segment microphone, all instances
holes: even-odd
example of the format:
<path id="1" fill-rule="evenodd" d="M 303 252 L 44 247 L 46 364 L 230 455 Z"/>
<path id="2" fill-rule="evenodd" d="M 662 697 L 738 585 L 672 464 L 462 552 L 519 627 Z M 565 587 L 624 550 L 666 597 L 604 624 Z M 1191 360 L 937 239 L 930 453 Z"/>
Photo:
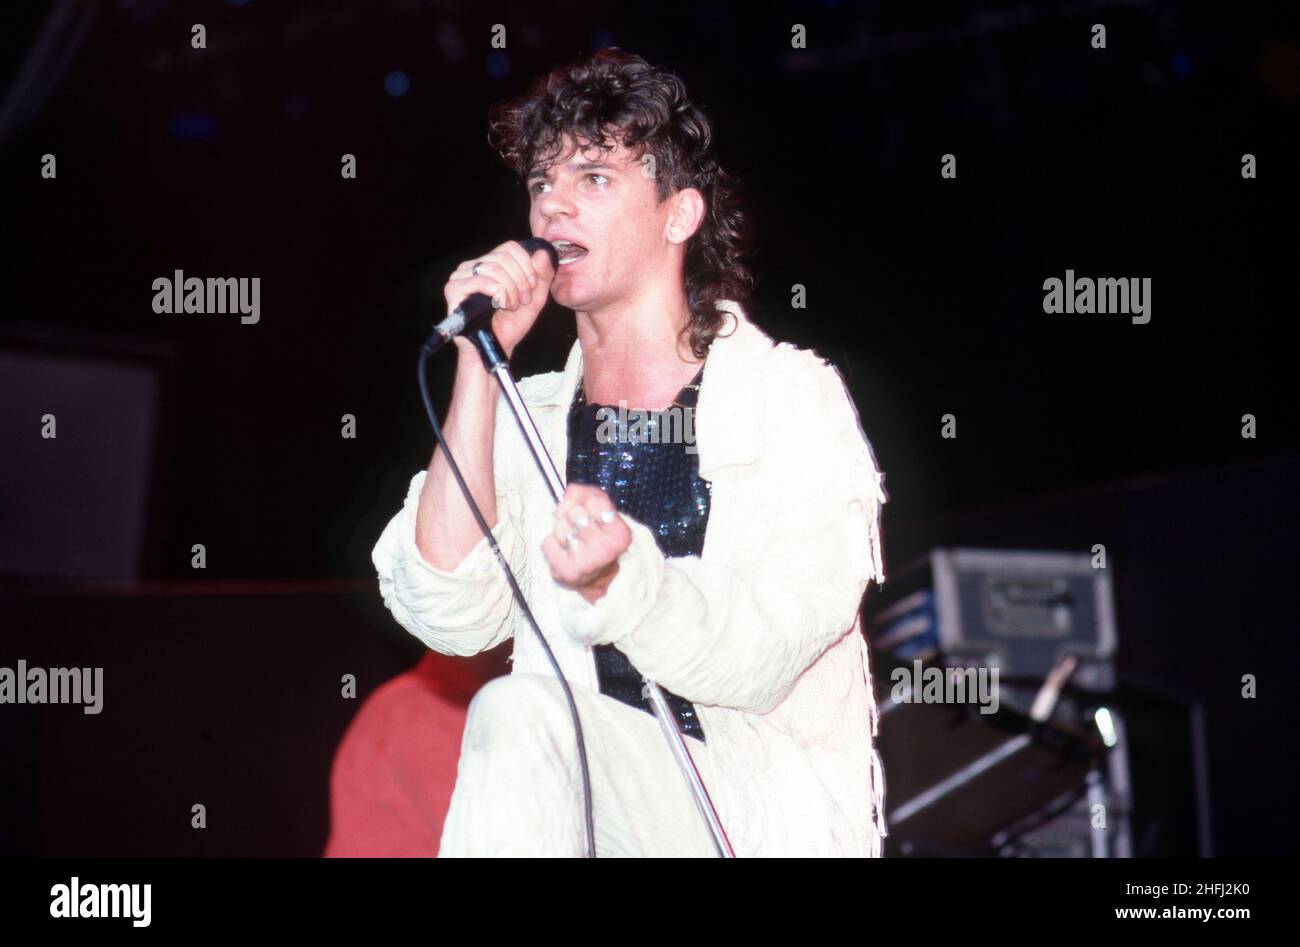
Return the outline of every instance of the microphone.
<path id="1" fill-rule="evenodd" d="M 443 345 L 456 336 L 471 332 L 480 337 L 484 333 L 491 337 L 490 318 L 495 309 L 490 297 L 482 293 L 474 293 L 469 296 L 436 326 L 425 345 L 431 351 Z M 557 251 L 550 242 L 542 238 L 531 237 L 517 241 L 530 256 L 538 250 L 543 249 L 549 254 L 554 270 L 558 271 L 559 260 Z M 494 346 L 496 338 L 490 338 Z M 479 344 L 477 336 L 474 341 Z"/>

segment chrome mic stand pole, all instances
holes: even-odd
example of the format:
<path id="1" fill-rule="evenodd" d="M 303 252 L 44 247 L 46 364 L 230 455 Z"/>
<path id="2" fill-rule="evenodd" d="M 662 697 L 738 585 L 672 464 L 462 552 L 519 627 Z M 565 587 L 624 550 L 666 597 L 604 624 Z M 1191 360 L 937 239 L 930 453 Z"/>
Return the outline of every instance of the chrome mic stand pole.
<path id="1" fill-rule="evenodd" d="M 465 334 L 475 343 L 485 367 L 497 380 L 521 431 L 557 505 L 563 497 L 564 485 L 552 460 L 520 395 L 506 359 L 490 326 L 490 320 L 483 320 Z M 643 677 L 644 685 L 642 693 L 648 698 L 672 753 L 691 789 L 698 807 L 707 825 L 720 857 L 735 858 L 734 853 L 725 835 L 715 809 L 676 724 L 676 720 L 661 690 L 655 682 Z"/>

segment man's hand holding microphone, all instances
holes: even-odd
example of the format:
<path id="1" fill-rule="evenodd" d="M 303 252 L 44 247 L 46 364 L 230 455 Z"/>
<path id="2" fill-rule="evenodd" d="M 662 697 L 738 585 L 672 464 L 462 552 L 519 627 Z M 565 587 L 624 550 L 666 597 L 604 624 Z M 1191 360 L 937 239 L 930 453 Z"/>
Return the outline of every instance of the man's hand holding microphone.
<path id="1" fill-rule="evenodd" d="M 493 331 L 507 358 L 511 357 L 516 346 L 531 328 L 548 299 L 550 286 L 556 270 L 546 249 L 538 249 L 531 254 L 516 240 L 501 244 L 486 254 L 463 262 L 454 270 L 443 289 L 449 315 L 474 294 L 479 293 L 491 299 L 496 310 L 491 321 Z M 458 334 L 453 338 L 462 357 L 474 353 L 473 342 Z"/>

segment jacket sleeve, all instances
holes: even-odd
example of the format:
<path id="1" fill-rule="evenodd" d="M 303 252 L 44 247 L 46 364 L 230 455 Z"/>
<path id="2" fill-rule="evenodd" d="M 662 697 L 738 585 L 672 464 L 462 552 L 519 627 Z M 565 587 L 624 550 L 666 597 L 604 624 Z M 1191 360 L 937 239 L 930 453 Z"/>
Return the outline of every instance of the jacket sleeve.
<path id="1" fill-rule="evenodd" d="M 560 616 L 567 632 L 586 644 L 615 643 L 641 673 L 689 701 L 761 714 L 771 711 L 787 697 L 799 676 L 853 626 L 868 582 L 883 579 L 879 537 L 879 512 L 885 496 L 872 454 L 842 380 L 833 367 L 819 361 L 799 373 L 791 389 L 780 392 L 763 414 L 769 429 L 744 509 L 736 509 L 727 528 L 737 530 L 737 541 L 726 545 L 740 551 L 727 562 L 693 556 L 665 559 L 648 527 L 628 516 L 633 541 L 619 559 L 619 571 L 604 596 L 592 605 L 570 590 L 559 589 Z"/>
<path id="2" fill-rule="evenodd" d="M 522 617 L 501 565 L 484 536 L 454 570 L 440 570 L 424 559 L 416 545 L 416 517 L 420 495 L 427 472 L 422 470 L 412 478 L 403 507 L 386 527 L 372 553 L 383 601 L 400 625 L 434 651 L 450 655 L 468 656 L 493 648 L 513 635 Z M 502 487 L 506 462 L 502 441 L 501 411 L 506 409 L 499 403 L 494 454 L 498 523 L 491 529 L 525 596 L 529 594 L 524 538 L 519 527 L 522 513 L 516 493 Z"/>

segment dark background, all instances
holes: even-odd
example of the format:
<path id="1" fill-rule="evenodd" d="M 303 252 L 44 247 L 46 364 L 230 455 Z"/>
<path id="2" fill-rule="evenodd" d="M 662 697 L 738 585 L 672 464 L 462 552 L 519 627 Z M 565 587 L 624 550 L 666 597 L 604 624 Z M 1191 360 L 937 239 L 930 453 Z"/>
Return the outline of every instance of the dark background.
<path id="1" fill-rule="evenodd" d="M 367 604 L 377 598 L 368 552 L 433 445 L 415 384 L 414 355 L 437 312 L 442 282 L 458 262 L 526 230 L 526 196 L 486 147 L 485 110 L 553 66 L 613 44 L 677 71 L 713 119 L 724 162 L 740 176 L 755 235 L 753 318 L 775 338 L 814 348 L 841 368 L 887 480 L 886 570 L 939 543 L 1084 550 L 1104 541 L 1117 568 L 1122 674 L 1206 707 L 1211 726 L 1216 853 L 1251 855 L 1296 850 L 1291 798 L 1295 492 L 1299 451 L 1294 406 L 1297 27 L 1293 4 L 1063 3 L 554 4 L 425 2 L 136 2 L 11 5 L 2 38 L 6 100 L 0 119 L 0 218 L 8 232 L 0 326 L 4 351 L 54 366 L 74 357 L 146 372 L 157 384 L 141 410 L 97 395 L 92 425 L 83 391 L 24 386 L 0 402 L 0 447 L 11 461 L 0 513 L 9 523 L 59 519 L 41 540 L 8 526 L 1 663 L 90 664 L 75 636 L 161 636 L 189 650 L 142 667 L 224 684 L 248 700 L 240 661 L 300 660 L 336 691 L 338 653 L 290 615 L 251 610 L 265 631 L 231 641 L 142 611 L 86 628 L 87 579 L 153 596 L 185 581 L 330 582 L 354 599 L 374 684 L 419 651 Z M 178 268 L 187 275 L 261 277 L 261 323 L 243 326 L 237 315 L 155 315 L 151 281 Z M 1151 277 L 1153 317 L 1043 314 L 1043 280 L 1069 268 L 1081 276 Z M 324 813 L 322 763 L 351 711 L 338 704 L 299 773 L 310 793 L 297 834 L 274 851 L 311 851 Z M 559 368 L 574 337 L 572 314 L 552 305 L 515 358 L 518 375 Z M 75 854 L 134 851 L 74 822 L 67 846 L 28 825 L 12 849 Z M 138 540 L 123 552 L 106 508 L 121 509 L 112 470 L 144 477 Z M 148 453 L 130 455 L 114 426 L 153 425 Z M 13 790 L 11 805 L 40 806 L 35 777 Z M 142 851 L 172 852 L 185 843 L 145 831 Z M 137 690 L 135 726 L 167 705 Z M 59 415 L 58 443 L 39 440 L 40 413 Z M 55 14 L 63 17 L 52 52 L 33 54 Z M 1241 674 L 1260 676 L 1258 701 L 1239 697 Z M 449 388 L 451 358 L 434 365 L 435 391 Z M 790 49 L 791 24 L 807 25 L 808 50 Z M 207 26 L 207 50 L 190 49 L 190 24 Z M 339 177 L 341 154 L 357 155 L 357 180 Z M 207 546 L 207 571 L 191 569 L 191 544 Z M 957 180 L 939 177 L 943 153 L 957 155 Z M 148 741 L 180 767 L 181 743 Z M 58 157 L 57 181 L 39 177 L 45 152 Z M 495 23 L 507 26 L 507 50 L 488 46 Z M 1258 180 L 1240 177 L 1245 152 L 1257 156 Z M 1107 25 L 1107 49 L 1090 47 L 1094 22 Z M 357 416 L 357 439 L 340 437 L 342 414 Z M 939 437 L 945 413 L 957 415 L 958 438 Z M 807 309 L 790 308 L 794 283 L 807 287 Z M 1240 437 L 1245 413 L 1258 418 L 1258 438 Z"/>

